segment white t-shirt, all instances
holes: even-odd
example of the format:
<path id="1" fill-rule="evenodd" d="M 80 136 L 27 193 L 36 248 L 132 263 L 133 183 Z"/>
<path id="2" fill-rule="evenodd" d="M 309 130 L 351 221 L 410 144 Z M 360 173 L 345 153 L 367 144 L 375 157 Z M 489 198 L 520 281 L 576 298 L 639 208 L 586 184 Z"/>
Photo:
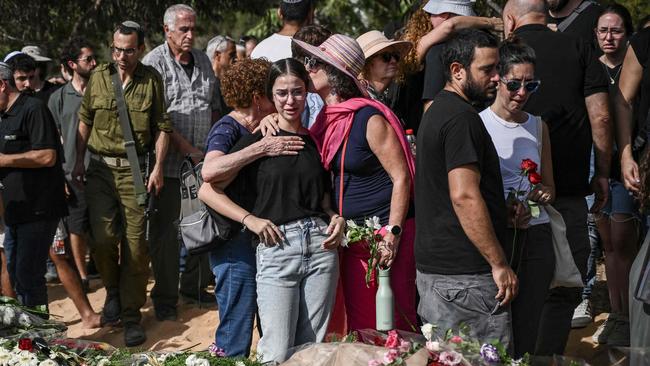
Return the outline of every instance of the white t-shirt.
<path id="1" fill-rule="evenodd" d="M 269 37 L 261 41 L 253 50 L 251 54 L 251 59 L 265 58 L 272 62 L 292 57 L 291 42 L 292 37 L 275 33 Z"/>
<path id="2" fill-rule="evenodd" d="M 523 159 L 530 159 L 538 164 L 538 171 L 541 175 L 541 158 L 539 152 L 538 141 L 538 119 L 532 115 L 528 114 L 528 120 L 523 123 L 508 122 L 498 116 L 489 108 L 487 108 L 479 114 L 491 137 L 499 157 L 505 197 L 507 197 L 511 189 L 523 191 L 528 191 L 530 187 L 530 183 L 526 177 L 522 179 L 520 166 Z M 549 217 L 541 205 L 539 218 L 532 218 L 529 225 L 535 225 L 549 222 Z"/>

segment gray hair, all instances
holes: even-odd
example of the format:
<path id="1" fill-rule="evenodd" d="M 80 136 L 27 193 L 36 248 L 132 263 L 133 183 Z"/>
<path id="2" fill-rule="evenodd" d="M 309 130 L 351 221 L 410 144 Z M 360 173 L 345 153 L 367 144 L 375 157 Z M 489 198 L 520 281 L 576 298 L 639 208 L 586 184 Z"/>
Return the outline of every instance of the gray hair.
<path id="1" fill-rule="evenodd" d="M 175 28 L 176 17 L 178 13 L 185 12 L 189 13 L 196 16 L 195 10 L 191 7 L 185 4 L 178 4 L 170 6 L 166 9 L 163 20 L 164 24 L 168 26 L 169 30 L 173 31 Z"/>
<path id="2" fill-rule="evenodd" d="M 4 62 L 0 62 L 0 79 L 3 80 L 13 80 L 13 70 L 12 70 L 11 66 Z"/>
<path id="3" fill-rule="evenodd" d="M 227 49 L 229 41 L 234 43 L 233 39 L 227 36 L 217 35 L 208 41 L 206 49 L 206 54 L 212 62 L 214 56 L 216 52 L 223 52 Z"/>

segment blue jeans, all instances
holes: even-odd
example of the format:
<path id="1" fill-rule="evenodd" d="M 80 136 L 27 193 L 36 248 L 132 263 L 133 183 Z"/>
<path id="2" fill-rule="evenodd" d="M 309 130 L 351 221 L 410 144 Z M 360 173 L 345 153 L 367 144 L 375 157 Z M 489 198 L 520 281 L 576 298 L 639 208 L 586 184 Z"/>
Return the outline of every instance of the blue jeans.
<path id="1" fill-rule="evenodd" d="M 59 219 L 54 219 L 11 225 L 6 225 L 4 247 L 7 260 L 7 267 L 12 284 L 16 291 L 18 299 L 23 305 L 33 307 L 39 305 L 48 305 L 46 282 L 44 277 L 46 270 L 46 262 L 56 229 L 58 225 Z"/>
<path id="2" fill-rule="evenodd" d="M 262 358 L 262 362 L 282 362 L 289 356 L 291 348 L 310 342 L 322 342 L 325 336 L 334 302 L 338 277 L 338 254 L 336 250 L 326 250 L 322 248 L 322 243 L 327 236 L 326 231 L 327 225 L 321 218 L 306 218 L 278 226 L 285 236 L 284 241 L 278 245 L 268 247 L 261 243 L 257 247 L 257 284 L 258 306 L 263 334 L 257 349 Z"/>
<path id="3" fill-rule="evenodd" d="M 252 236 L 248 230 L 240 233 L 221 247 L 209 253 L 210 266 L 215 277 L 215 292 L 220 321 L 215 334 L 215 344 L 226 351 L 226 356 L 231 357 L 239 356 L 247 357 L 250 351 L 256 306 L 256 285 L 255 278 L 256 272 L 255 251 L 252 245 Z"/>

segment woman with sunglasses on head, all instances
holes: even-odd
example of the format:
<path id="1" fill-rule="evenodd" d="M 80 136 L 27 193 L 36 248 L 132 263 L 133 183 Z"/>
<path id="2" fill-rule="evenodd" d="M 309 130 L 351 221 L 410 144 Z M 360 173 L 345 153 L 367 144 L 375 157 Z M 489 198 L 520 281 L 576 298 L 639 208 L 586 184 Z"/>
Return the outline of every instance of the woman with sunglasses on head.
<path id="1" fill-rule="evenodd" d="M 401 59 L 412 47 L 411 43 L 407 41 L 396 41 L 386 38 L 380 31 L 372 30 L 360 36 L 356 39 L 364 52 L 365 62 L 360 77 L 367 82 L 367 91 L 370 97 L 383 103 L 392 108 L 392 104 L 393 100 L 389 99 L 389 87 L 394 86 L 394 81 L 399 70 L 399 63 Z"/>
<path id="2" fill-rule="evenodd" d="M 540 81 L 535 78 L 535 67 L 536 57 L 533 49 L 517 40 L 503 42 L 499 50 L 499 68 L 500 80 L 495 101 L 492 105 L 479 114 L 493 141 L 499 157 L 504 188 L 504 195 L 509 199 L 512 191 L 532 191 L 525 199 L 538 203 L 540 211 L 538 218 L 532 218 L 528 229 L 508 229 L 509 239 L 506 245 L 506 254 L 510 256 L 511 266 L 520 280 L 519 293 L 512 303 L 512 322 L 515 357 L 520 357 L 527 353 L 534 354 L 538 328 L 545 298 L 554 273 L 555 260 L 549 218 L 543 205 L 553 202 L 555 196 L 548 127 L 538 118 L 521 110 L 531 95 L 540 87 Z M 530 159 L 538 166 L 537 171 L 542 176 L 531 176 L 530 180 L 521 175 L 523 159 Z"/>
<path id="3" fill-rule="evenodd" d="M 323 98 L 325 105 L 310 131 L 319 147 L 323 164 L 333 175 L 333 201 L 338 213 L 363 225 L 366 218 L 379 217 L 381 227 L 379 233 L 383 238 L 378 245 L 378 265 L 391 268 L 391 286 L 395 295 L 395 328 L 412 331 L 416 322 L 415 299 L 415 264 L 413 252 L 414 224 L 411 197 L 414 168 L 412 155 L 401 125 L 394 113 L 382 103 L 367 98 L 366 89 L 357 78 L 364 66 L 364 54 L 358 43 L 352 38 L 335 33 L 318 47 L 294 39 L 293 42 L 311 56 L 306 62 L 311 80 L 311 88 Z M 362 329 L 374 329 L 376 325 L 375 318 L 376 272 L 368 286 L 364 280 L 370 254 L 366 244 L 350 244 L 342 250 L 342 278 L 348 325 L 351 331 Z"/>
<path id="4" fill-rule="evenodd" d="M 199 197 L 216 211 L 242 224 L 260 238 L 256 253 L 257 269 L 257 301 L 263 336 L 258 343 L 257 352 L 264 362 L 282 362 L 289 356 L 288 349 L 310 342 L 323 342 L 333 306 L 338 275 L 338 257 L 336 249 L 343 239 L 345 220 L 330 209 L 330 178 L 322 166 L 316 145 L 300 122 L 304 108 L 309 77 L 303 65 L 294 59 L 283 59 L 272 64 L 266 84 L 266 95 L 271 96 L 278 113 L 279 136 L 299 137 L 305 146 L 298 154 L 261 158 L 242 168 L 232 186 L 240 190 L 238 203 L 233 202 L 223 191 L 233 180 L 201 187 Z M 241 138 L 230 152 L 234 154 L 264 139 L 259 132 Z"/>
<path id="5" fill-rule="evenodd" d="M 602 344 L 606 343 L 611 346 L 629 346 L 628 293 L 630 267 L 637 252 L 640 224 L 640 214 L 634 198 L 621 182 L 619 161 L 613 156 L 609 186 L 609 196 L 606 204 L 600 213 L 593 215 L 605 254 L 605 265 L 611 310 L 607 320 L 601 324 L 593 337 L 594 342 Z M 610 99 L 613 113 L 613 100 L 618 90 L 618 82 L 627 48 L 628 38 L 633 32 L 632 20 L 629 11 L 619 4 L 610 4 L 598 18 L 595 34 L 599 46 L 604 54 L 598 58 L 610 81 L 609 90 Z M 595 278 L 596 266 L 593 248 L 589 260 L 588 278 Z"/>

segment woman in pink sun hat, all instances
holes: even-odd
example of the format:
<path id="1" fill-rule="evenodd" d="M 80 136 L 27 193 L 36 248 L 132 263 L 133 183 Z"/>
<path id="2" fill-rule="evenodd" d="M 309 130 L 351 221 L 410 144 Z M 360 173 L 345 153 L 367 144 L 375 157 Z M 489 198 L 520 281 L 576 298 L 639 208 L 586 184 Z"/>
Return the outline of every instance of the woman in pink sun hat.
<path id="1" fill-rule="evenodd" d="M 335 33 L 318 47 L 293 39 L 294 43 L 311 56 L 304 60 L 311 79 L 311 90 L 319 94 L 326 104 L 310 131 L 320 151 L 323 165 L 333 176 L 333 206 L 339 214 L 362 225 L 367 218 L 379 217 L 383 239 L 379 244 L 379 266 L 391 268 L 391 285 L 395 295 L 395 328 L 413 331 L 416 320 L 415 297 L 415 266 L 413 252 L 414 226 L 414 213 L 412 201 L 412 185 L 414 173 L 414 162 L 402 127 L 394 113 L 382 103 L 368 98 L 367 87 L 357 78 L 361 73 L 365 60 L 363 51 L 355 39 Z M 375 329 L 375 298 L 377 283 L 374 275 L 368 287 L 364 281 L 369 253 L 367 245 L 356 243 L 342 249 L 341 276 L 349 330 Z"/>

